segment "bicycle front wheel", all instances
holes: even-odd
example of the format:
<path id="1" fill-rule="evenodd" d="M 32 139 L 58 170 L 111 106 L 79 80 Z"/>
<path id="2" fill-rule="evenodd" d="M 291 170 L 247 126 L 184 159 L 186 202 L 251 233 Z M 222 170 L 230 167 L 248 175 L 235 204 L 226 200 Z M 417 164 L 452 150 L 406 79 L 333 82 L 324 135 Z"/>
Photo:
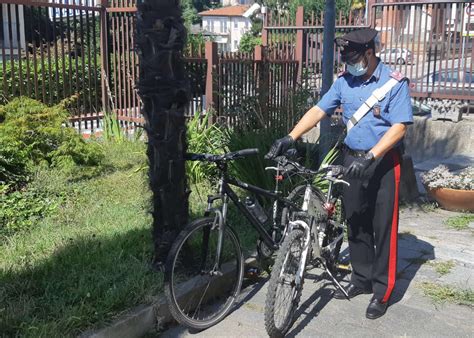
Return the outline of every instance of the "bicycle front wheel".
<path id="1" fill-rule="evenodd" d="M 168 256 L 166 264 L 164 287 L 171 314 L 181 324 L 196 329 L 201 330 L 214 325 L 225 317 L 230 310 L 240 292 L 243 276 L 243 257 L 240 245 L 234 232 L 227 226 L 225 227 L 220 254 L 220 262 L 218 266 L 216 257 L 220 232 L 218 224 L 213 218 L 204 218 L 191 223 L 179 234 L 172 247 Z"/>
<path id="2" fill-rule="evenodd" d="M 265 325 L 267 332 L 270 337 L 283 337 L 291 327 L 294 315 L 299 303 L 303 286 L 304 278 L 304 266 L 303 269 L 303 277 L 298 284 L 296 278 L 298 269 L 302 263 L 302 255 L 304 247 L 305 236 L 303 231 L 299 230 L 293 230 L 285 239 L 279 250 L 271 275 L 268 287 L 265 305 Z"/>

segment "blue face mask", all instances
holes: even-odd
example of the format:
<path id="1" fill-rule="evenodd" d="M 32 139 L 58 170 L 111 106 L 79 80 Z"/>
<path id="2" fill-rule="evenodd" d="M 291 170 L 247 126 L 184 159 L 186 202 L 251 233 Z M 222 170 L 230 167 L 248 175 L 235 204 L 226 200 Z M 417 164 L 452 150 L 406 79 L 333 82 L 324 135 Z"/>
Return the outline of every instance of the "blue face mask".
<path id="1" fill-rule="evenodd" d="M 347 71 L 352 75 L 356 77 L 361 76 L 367 73 L 368 67 L 369 66 L 364 66 L 364 61 L 362 61 L 353 65 L 349 64 L 347 64 Z"/>

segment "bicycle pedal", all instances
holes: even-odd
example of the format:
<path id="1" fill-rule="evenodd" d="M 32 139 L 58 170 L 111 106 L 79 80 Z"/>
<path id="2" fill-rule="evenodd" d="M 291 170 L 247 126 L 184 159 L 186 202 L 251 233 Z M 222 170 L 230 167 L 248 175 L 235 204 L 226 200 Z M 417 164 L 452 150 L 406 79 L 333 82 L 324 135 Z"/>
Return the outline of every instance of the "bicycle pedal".
<path id="1" fill-rule="evenodd" d="M 337 264 L 336 267 L 339 270 L 347 271 L 351 272 L 352 271 L 351 266 L 350 264 Z"/>
<path id="2" fill-rule="evenodd" d="M 252 279 L 257 278 L 260 274 L 260 269 L 259 269 L 255 267 L 251 267 L 247 269 L 246 270 L 244 274 L 245 278 L 249 278 Z"/>

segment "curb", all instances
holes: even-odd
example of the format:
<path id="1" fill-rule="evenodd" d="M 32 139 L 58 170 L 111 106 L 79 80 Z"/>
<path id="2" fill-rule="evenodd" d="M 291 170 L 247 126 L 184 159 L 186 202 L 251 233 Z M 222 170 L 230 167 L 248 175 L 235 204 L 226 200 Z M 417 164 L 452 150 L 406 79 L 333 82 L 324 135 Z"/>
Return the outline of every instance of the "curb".
<path id="1" fill-rule="evenodd" d="M 169 310 L 166 298 L 163 294 L 157 298 L 157 300 L 150 305 L 140 305 L 118 319 L 106 327 L 96 330 L 88 330 L 78 336 L 80 338 L 137 338 L 142 336 L 156 327 L 160 327 L 173 321 L 173 318 Z M 245 266 L 256 264 L 256 259 L 252 257 L 245 260 Z"/>

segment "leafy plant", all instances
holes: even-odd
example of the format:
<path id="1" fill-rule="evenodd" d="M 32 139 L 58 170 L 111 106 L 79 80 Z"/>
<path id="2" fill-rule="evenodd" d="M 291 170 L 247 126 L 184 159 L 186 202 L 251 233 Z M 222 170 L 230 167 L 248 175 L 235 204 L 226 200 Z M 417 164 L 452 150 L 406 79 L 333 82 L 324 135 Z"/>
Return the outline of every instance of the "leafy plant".
<path id="1" fill-rule="evenodd" d="M 103 156 L 101 148 L 98 144 L 88 143 L 72 128 L 66 127 L 68 114 L 65 106 L 71 104 L 71 99 L 64 100 L 56 106 L 49 107 L 37 101 L 24 97 L 13 99 L 6 105 L 0 107 L 0 115 L 4 121 L 0 125 L 0 184 L 5 184 L 11 186 L 18 186 L 26 182 L 34 166 L 52 166 L 64 168 L 74 166 L 95 166 L 99 164 Z"/>
<path id="2" fill-rule="evenodd" d="M 253 36 L 251 32 L 246 32 L 242 37 L 239 44 L 239 51 L 247 53 L 251 53 L 254 51 L 255 47 L 263 43 L 261 37 L 257 36 Z"/>
<path id="3" fill-rule="evenodd" d="M 447 261 L 443 261 L 431 262 L 430 265 L 434 267 L 437 273 L 442 276 L 447 274 L 455 267 L 455 263 L 453 260 L 449 260 Z"/>
<path id="4" fill-rule="evenodd" d="M 216 124 L 210 124 L 210 118 L 212 117 L 213 111 L 209 110 L 203 115 L 199 112 L 197 112 L 187 125 L 187 132 L 188 152 L 193 153 L 201 153 L 220 154 L 224 153 L 227 143 L 223 129 Z M 216 169 L 214 165 L 203 162 L 193 161 L 186 161 L 186 170 L 189 178 L 192 183 L 200 182 L 213 176 Z"/>
<path id="5" fill-rule="evenodd" d="M 320 168 L 325 165 L 330 165 L 334 163 L 337 159 L 340 153 L 339 149 L 335 146 L 327 153 L 320 165 Z M 329 185 L 328 181 L 324 179 L 325 175 L 322 173 L 316 175 L 313 181 L 313 185 L 317 187 L 321 190 L 325 192 L 327 191 Z"/>
<path id="6" fill-rule="evenodd" d="M 430 189 L 447 188 L 453 189 L 470 190 L 474 190 L 474 166 L 470 166 L 466 168 L 460 172 L 456 175 L 450 172 L 447 166 L 443 165 L 440 165 L 435 168 L 421 175 L 422 182 Z"/>
<path id="7" fill-rule="evenodd" d="M 468 290 L 455 288 L 448 286 L 435 283 L 427 282 L 421 283 L 421 287 L 425 295 L 431 298 L 434 302 L 439 303 L 449 302 L 464 305 L 470 306 L 474 306 L 474 292 L 468 288 Z"/>
<path id="8" fill-rule="evenodd" d="M 8 186 L 0 186 L 0 210 L 0 244 L 2 239 L 21 230 L 25 230 L 31 227 L 39 219 L 53 212 L 58 206 L 58 199 L 48 195 L 44 192 L 32 189 L 28 189 L 20 191 L 15 191 L 8 193 Z"/>
<path id="9" fill-rule="evenodd" d="M 276 128 L 264 128 L 256 130 L 236 129 L 226 131 L 229 141 L 228 142 L 229 151 L 235 151 L 250 148 L 259 148 L 259 155 L 247 157 L 243 160 L 232 161 L 232 173 L 241 180 L 251 184 L 259 186 L 266 189 L 272 189 L 274 186 L 274 179 L 271 173 L 265 170 L 265 167 L 276 165 L 273 161 L 264 160 L 264 156 L 268 151 L 275 140 L 285 135 L 285 130 Z"/>
<path id="10" fill-rule="evenodd" d="M 464 214 L 459 216 L 448 218 L 445 222 L 445 224 L 457 230 L 461 230 L 466 229 L 469 227 L 469 223 L 474 221 L 474 215 L 472 214 Z"/>
<path id="11" fill-rule="evenodd" d="M 103 119 L 103 137 L 105 141 L 112 142 L 116 142 L 120 143 L 126 140 L 126 136 L 120 125 L 119 121 L 116 114 L 114 113 L 105 112 Z"/>

